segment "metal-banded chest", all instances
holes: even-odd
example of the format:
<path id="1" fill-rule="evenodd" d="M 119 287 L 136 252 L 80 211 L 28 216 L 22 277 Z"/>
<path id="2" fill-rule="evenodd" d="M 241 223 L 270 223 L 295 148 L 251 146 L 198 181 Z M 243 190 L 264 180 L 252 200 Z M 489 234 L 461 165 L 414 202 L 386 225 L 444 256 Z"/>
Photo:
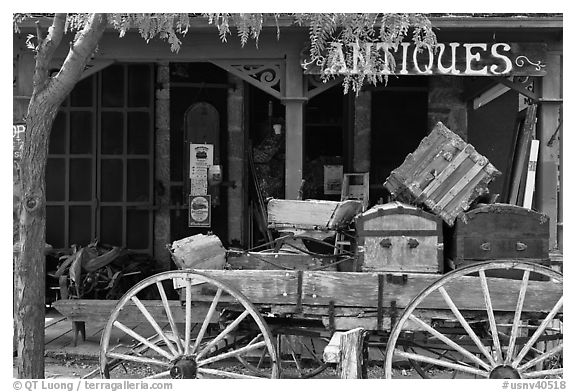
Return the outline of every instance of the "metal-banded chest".
<path id="1" fill-rule="evenodd" d="M 363 271 L 413 272 L 439 273 L 443 272 L 443 251 L 442 222 L 440 218 L 413 206 L 399 202 L 393 202 L 387 204 L 377 205 L 363 213 L 356 221 L 356 227 L 358 239 L 358 255 L 359 269 Z"/>
<path id="2" fill-rule="evenodd" d="M 547 262 L 549 257 L 549 218 L 545 215 L 535 211 L 517 206 L 497 203 L 482 206 L 459 216 L 455 224 L 454 229 L 447 254 L 451 263 L 455 267 L 479 261 L 497 259 L 530 259 L 537 262 Z"/>

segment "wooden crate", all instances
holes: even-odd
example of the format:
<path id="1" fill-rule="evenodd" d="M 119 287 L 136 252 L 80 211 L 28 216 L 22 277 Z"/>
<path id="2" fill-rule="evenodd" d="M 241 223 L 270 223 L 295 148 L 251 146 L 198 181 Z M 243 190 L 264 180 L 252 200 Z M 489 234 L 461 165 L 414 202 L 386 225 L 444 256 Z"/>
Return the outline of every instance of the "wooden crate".
<path id="1" fill-rule="evenodd" d="M 468 209 L 477 198 L 488 193 L 487 184 L 501 173 L 483 156 L 478 153 L 472 145 L 466 143 L 462 139 L 439 122 L 428 136 L 423 139 L 417 149 L 412 153 L 408 155 L 402 165 L 393 171 L 384 184 L 395 200 L 417 205 L 425 205 L 452 227 L 457 216 Z"/>
<path id="2" fill-rule="evenodd" d="M 268 227 L 272 229 L 281 230 L 299 229 L 306 230 L 333 230 L 338 228 L 344 226 L 352 220 L 355 215 L 362 211 L 362 202 L 357 200 L 336 201 L 320 200 L 296 200 L 272 199 L 267 203 Z"/>
<path id="3" fill-rule="evenodd" d="M 456 221 L 446 252 L 451 264 L 455 268 L 480 261 L 503 259 L 519 259 L 545 263 L 549 262 L 549 218 L 545 215 L 535 211 L 514 205 L 496 203 L 480 206 L 461 215 Z"/>
<path id="4" fill-rule="evenodd" d="M 394 202 L 386 204 L 374 206 L 356 219 L 356 226 L 358 241 L 358 260 L 361 271 L 414 272 L 439 273 L 443 272 L 443 245 L 442 222 L 440 218 L 413 206 L 399 202 Z"/>

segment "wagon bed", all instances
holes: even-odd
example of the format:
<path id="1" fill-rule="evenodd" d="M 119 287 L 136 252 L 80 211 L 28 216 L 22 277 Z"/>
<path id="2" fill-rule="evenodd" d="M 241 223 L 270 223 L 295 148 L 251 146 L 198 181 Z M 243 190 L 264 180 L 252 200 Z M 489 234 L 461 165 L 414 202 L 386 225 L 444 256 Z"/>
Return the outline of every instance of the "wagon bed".
<path id="1" fill-rule="evenodd" d="M 98 303 L 108 309 L 101 308 L 89 317 L 110 312 L 111 316 L 107 329 L 114 329 L 118 322 L 155 320 L 158 325 L 163 323 L 212 325 L 220 322 L 218 315 L 222 309 L 232 310 L 232 321 L 244 308 L 258 314 L 259 322 L 272 326 L 272 330 L 288 321 L 295 326 L 312 321 L 324 327 L 326 337 L 335 332 L 359 327 L 377 334 L 396 339 L 394 345 L 416 331 L 429 333 L 432 340 L 445 339 L 443 333 L 429 330 L 440 321 L 456 322 L 467 340 L 466 347 L 475 344 L 474 333 L 468 332 L 483 322 L 486 330 L 499 331 L 478 343 L 480 356 L 484 345 L 501 345 L 509 348 L 512 340 L 533 345 L 543 335 L 553 334 L 552 340 L 561 339 L 561 331 L 550 327 L 552 319 L 562 318 L 562 275 L 536 264 L 503 260 L 474 265 L 445 275 L 417 273 L 367 273 L 320 271 L 256 270 L 183 270 L 167 272 L 148 278 L 148 285 L 171 285 L 184 291 L 179 299 L 162 301 L 138 300 L 138 285 L 127 294 L 127 299 L 118 303 Z M 82 307 L 77 300 L 55 302 L 55 306 L 73 321 L 82 319 Z M 519 269 L 524 272 L 523 280 L 486 276 L 503 269 Z M 402 353 L 406 360 L 430 362 L 419 353 Z M 502 328 L 511 331 L 507 337 L 495 339 L 496 334 L 500 335 Z M 392 347 L 387 355 L 391 358 L 401 353 Z M 514 357 L 499 347 L 502 364 L 505 356 Z M 485 376 L 490 373 L 486 370 L 473 370 L 474 374 Z M 526 337 L 533 333 L 538 335 L 532 343 Z M 268 331 L 266 325 L 260 334 L 277 335 Z M 435 359 L 431 362 L 440 366 L 447 363 Z M 561 350 L 561 343 L 559 349 L 553 347 L 551 356 Z M 229 295 L 221 295 L 222 287 L 229 291 Z M 212 280 L 218 282 L 221 286 L 209 285 Z M 193 305 L 188 308 L 186 294 Z M 559 369 L 553 369 L 550 374 L 557 374 Z M 534 327 L 529 320 L 538 320 Z M 538 333 L 538 326 L 544 325 Z M 277 354 L 269 352 L 270 357 Z"/>

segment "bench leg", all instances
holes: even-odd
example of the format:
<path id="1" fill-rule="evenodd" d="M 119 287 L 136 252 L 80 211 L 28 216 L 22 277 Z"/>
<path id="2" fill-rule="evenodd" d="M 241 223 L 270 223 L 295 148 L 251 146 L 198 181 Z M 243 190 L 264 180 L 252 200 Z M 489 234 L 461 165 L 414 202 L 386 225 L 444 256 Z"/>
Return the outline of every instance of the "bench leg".
<path id="1" fill-rule="evenodd" d="M 73 321 L 72 323 L 73 339 L 73 346 L 76 347 L 77 345 L 78 337 L 79 332 L 83 343 L 85 340 L 85 322 L 83 321 Z"/>

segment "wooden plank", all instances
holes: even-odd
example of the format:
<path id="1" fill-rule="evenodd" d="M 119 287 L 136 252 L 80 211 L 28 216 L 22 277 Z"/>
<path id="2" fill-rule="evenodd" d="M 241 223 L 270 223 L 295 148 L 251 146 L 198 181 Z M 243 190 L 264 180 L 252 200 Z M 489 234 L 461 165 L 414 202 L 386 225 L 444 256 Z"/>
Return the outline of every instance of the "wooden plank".
<path id="1" fill-rule="evenodd" d="M 520 186 L 523 176 L 523 170 L 526 166 L 526 162 L 528 157 L 528 150 L 530 142 L 532 138 L 533 132 L 536 122 L 536 117 L 537 105 L 532 103 L 526 110 L 526 114 L 524 122 L 514 154 L 514 159 L 512 173 L 512 180 L 510 186 L 509 198 L 508 203 L 517 205 L 519 202 L 519 196 Z"/>
<path id="2" fill-rule="evenodd" d="M 275 228 L 290 227 L 306 229 L 327 229 L 328 223 L 333 215 L 339 203 L 335 201 L 319 200 L 292 200 L 272 199 L 267 203 L 268 219 L 269 226 Z"/>
<path id="3" fill-rule="evenodd" d="M 301 253 L 271 252 L 246 252 L 241 254 L 233 256 L 229 255 L 227 261 L 231 269 L 272 270 L 308 270 L 316 268 L 320 268 L 323 266 L 322 259 L 313 257 L 307 254 Z M 335 270 L 336 267 L 331 268 Z"/>
<path id="4" fill-rule="evenodd" d="M 363 328 L 356 328 L 342 334 L 340 341 L 340 362 L 339 366 L 340 376 L 341 379 L 362 379 L 362 374 L 363 360 L 362 356 L 365 331 Z"/>
<path id="5" fill-rule="evenodd" d="M 298 289 L 297 272 L 289 271 L 205 270 L 210 276 L 234 287 L 246 296 L 251 303 L 269 307 L 273 305 L 297 306 L 300 291 L 302 307 L 329 306 L 330 301 L 334 301 L 335 307 L 378 308 L 378 273 L 372 273 L 303 271 L 302 290 Z M 384 307 L 390 307 L 391 301 L 395 301 L 398 309 L 404 308 L 423 290 L 440 278 L 440 275 L 424 274 L 385 274 L 382 293 Z M 463 277 L 452 281 L 445 286 L 460 310 L 485 310 L 481 281 L 476 277 Z M 107 319 L 114 301 L 82 300 L 60 300 L 55 303 L 55 307 L 73 320 L 83 317 L 90 321 L 102 321 Z M 529 281 L 525 304 L 525 311 L 542 312 L 551 309 L 562 294 L 562 283 L 553 282 Z M 493 307 L 495 311 L 514 311 L 521 281 L 498 278 L 486 278 L 491 292 L 499 294 L 493 298 Z M 438 293 L 429 296 L 422 304 L 422 308 L 444 310 L 449 308 Z M 163 314 L 162 301 L 144 301 L 150 311 L 158 321 L 169 322 Z M 145 318 L 134 313 L 135 305 L 126 307 L 121 316 L 137 321 Z M 182 311 L 179 301 L 170 301 L 174 316 L 178 320 L 183 320 Z M 195 314 L 202 315 L 213 296 L 207 295 L 204 306 L 200 306 Z M 86 314 L 88 308 L 90 313 Z"/>
<path id="6" fill-rule="evenodd" d="M 112 311 L 117 304 L 117 300 L 107 300 L 73 299 L 71 300 L 59 300 L 53 303 L 53 306 L 63 315 L 72 321 L 84 321 L 90 323 L 106 323 Z M 124 323 L 148 322 L 146 318 L 135 305 L 131 303 L 127 303 L 119 314 L 118 319 Z M 156 321 L 160 323 L 169 323 L 161 300 L 143 300 L 142 302 Z M 184 310 L 179 301 L 175 300 L 168 301 L 173 315 L 176 322 L 180 323 L 185 321 Z M 193 310 L 193 322 L 200 322 L 204 320 L 208 306 L 202 303 L 195 306 Z M 216 318 L 213 322 L 217 322 Z"/>
<path id="7" fill-rule="evenodd" d="M 527 208 L 532 208 L 532 203 L 534 194 L 536 178 L 536 168 L 538 160 L 539 140 L 532 140 L 530 150 L 528 167 L 526 185 L 522 207 Z"/>

